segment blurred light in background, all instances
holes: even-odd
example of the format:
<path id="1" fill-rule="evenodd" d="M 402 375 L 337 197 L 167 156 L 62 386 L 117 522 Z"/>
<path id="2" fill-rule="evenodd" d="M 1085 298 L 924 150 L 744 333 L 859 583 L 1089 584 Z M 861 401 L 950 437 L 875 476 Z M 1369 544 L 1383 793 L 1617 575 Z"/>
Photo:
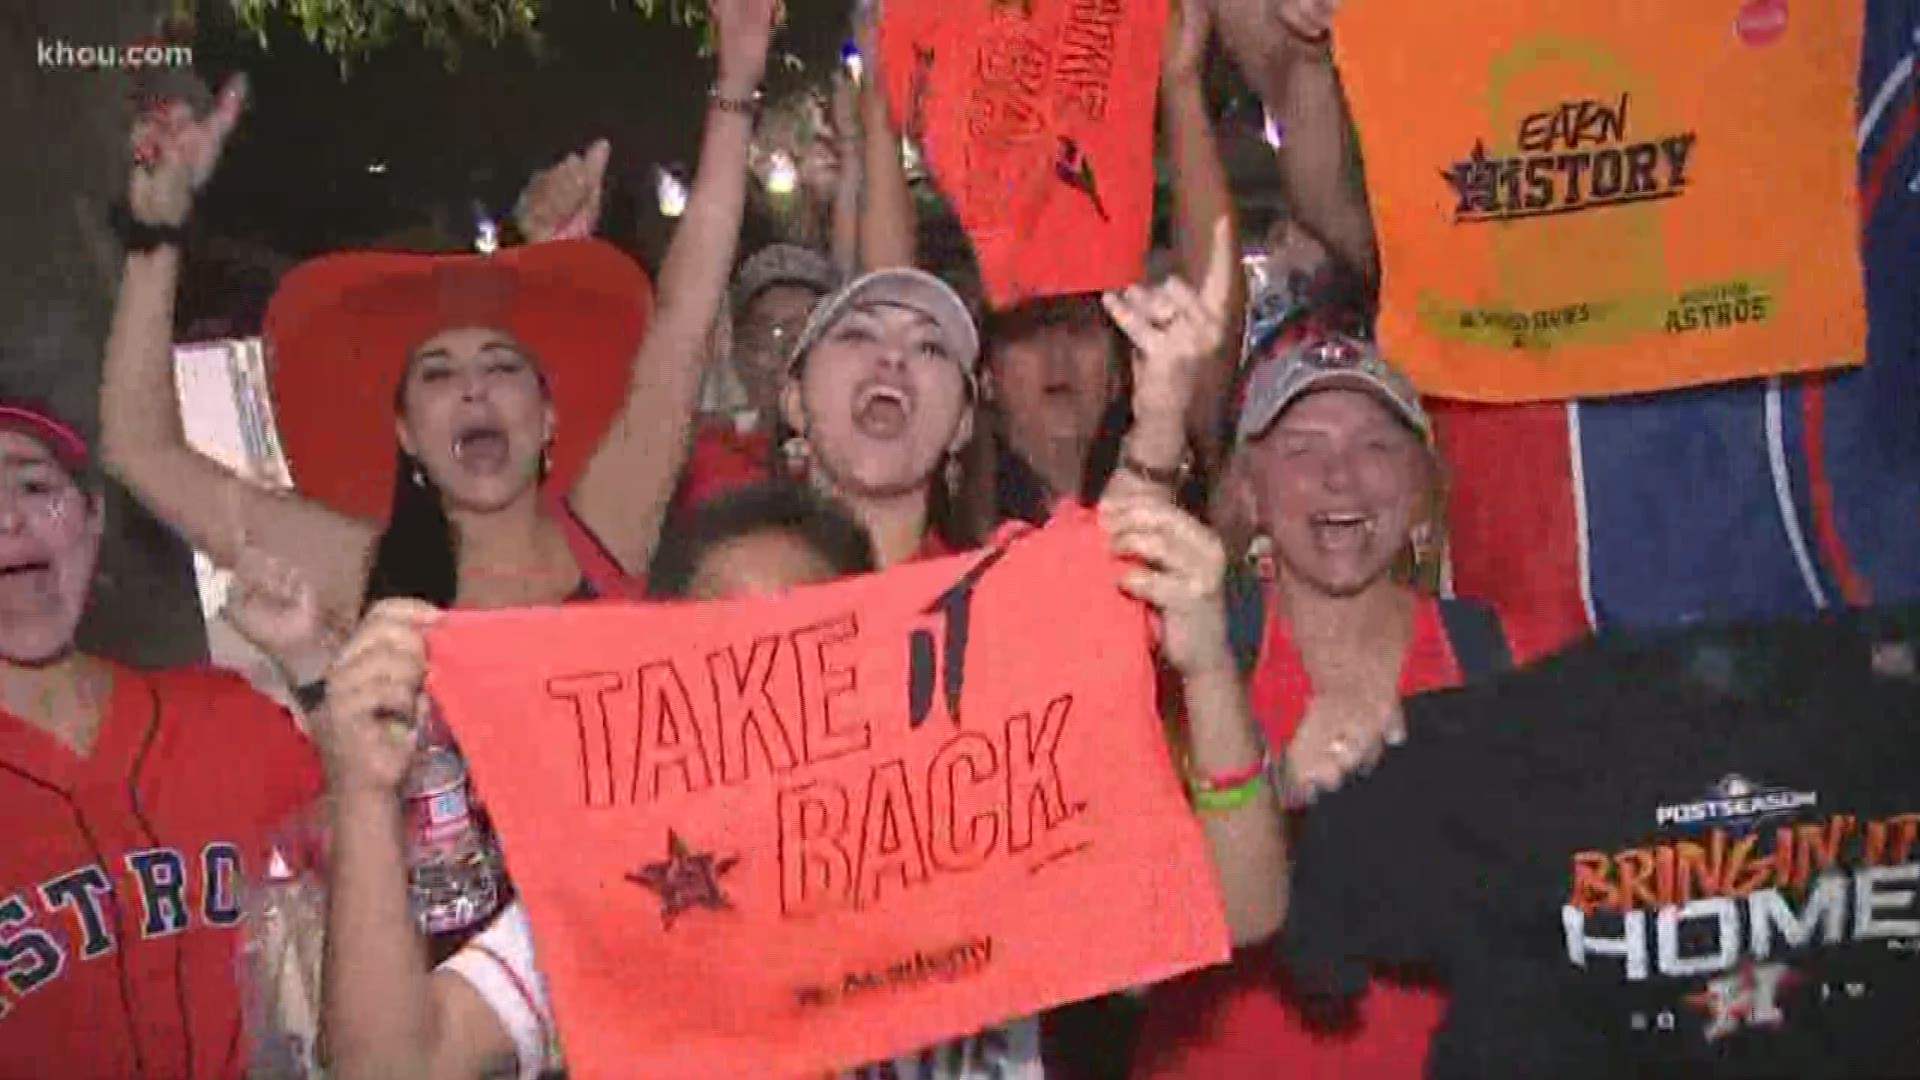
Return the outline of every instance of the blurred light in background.
<path id="1" fill-rule="evenodd" d="M 688 197 L 688 193 L 685 183 L 665 168 L 659 168 L 657 172 L 656 188 L 660 213 L 666 218 L 678 218 L 685 210 Z"/>
<path id="2" fill-rule="evenodd" d="M 769 155 L 765 186 L 771 195 L 782 196 L 791 194 L 797 187 L 797 168 L 791 156 L 785 150 L 774 150 Z"/>

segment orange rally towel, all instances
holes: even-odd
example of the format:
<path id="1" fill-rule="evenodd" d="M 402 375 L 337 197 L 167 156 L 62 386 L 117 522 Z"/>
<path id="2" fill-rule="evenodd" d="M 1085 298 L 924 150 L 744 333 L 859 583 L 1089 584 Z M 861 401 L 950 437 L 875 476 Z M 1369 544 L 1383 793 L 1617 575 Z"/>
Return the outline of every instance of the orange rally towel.
<path id="1" fill-rule="evenodd" d="M 1118 566 L 1090 509 L 1070 509 L 1044 528 L 985 550 L 765 599 L 682 605 L 593 604 L 451 615 L 432 632 L 430 690 L 453 729 L 500 833 L 551 990 L 571 1076 L 584 1077 L 804 1076 L 890 1057 L 1068 1001 L 1158 980 L 1227 958 L 1228 942 L 1217 878 L 1161 733 L 1144 611 L 1115 588 Z"/>
<path id="2" fill-rule="evenodd" d="M 1344 7 L 1335 26 L 1338 56 L 1362 144 L 1384 268 L 1380 335 L 1387 350 L 1426 393 L 1480 400 L 1510 401 L 1628 393 L 1861 363 L 1865 336 L 1852 128 L 1862 0 L 1614 0 L 1518 0 L 1473 4 L 1370 0 Z"/>
<path id="3" fill-rule="evenodd" d="M 1154 179 L 1154 122 L 1167 0 L 885 0 L 878 30 L 884 85 L 897 127 L 917 144 L 973 243 L 990 302 L 1001 307 L 1027 298 L 1117 288 L 1142 279 L 1150 236 Z"/>

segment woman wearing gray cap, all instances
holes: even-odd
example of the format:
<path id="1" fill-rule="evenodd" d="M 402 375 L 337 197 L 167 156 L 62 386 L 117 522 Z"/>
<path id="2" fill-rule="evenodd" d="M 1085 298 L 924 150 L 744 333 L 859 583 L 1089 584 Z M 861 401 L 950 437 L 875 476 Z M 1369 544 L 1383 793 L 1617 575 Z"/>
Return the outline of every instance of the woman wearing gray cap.
<path id="1" fill-rule="evenodd" d="M 1274 884 L 1285 859 L 1276 805 L 1261 784 L 1267 760 L 1229 654 L 1220 589 L 1225 558 L 1217 537 L 1173 504 L 1196 370 L 1218 346 L 1232 264 L 1226 228 L 1217 228 L 1208 280 L 1196 291 L 1178 280 L 1108 295 L 1105 304 L 1139 351 L 1134 386 L 1135 427 L 1100 513 L 1116 551 L 1140 561 L 1119 585 L 1162 613 L 1162 656 L 1178 676 L 1186 714 L 1179 748 L 1196 783 L 1196 802 L 1213 848 L 1236 941 L 1259 940 L 1277 926 L 1284 890 Z M 791 461 L 811 483 L 848 507 L 868 527 L 880 566 L 944 554 L 960 539 L 935 528 L 957 457 L 972 433 L 978 337 L 966 305 L 944 282 L 918 270 L 888 269 L 865 275 L 819 305 L 798 339 L 781 401 Z M 891 1064 L 900 1075 L 918 1065 L 943 1078 L 1001 1077 L 1034 1080 L 1044 1076 L 1037 1023 L 1026 1019 Z M 893 1075 L 885 1064 L 858 1071 L 858 1077 Z"/>
<path id="2" fill-rule="evenodd" d="M 870 529 L 882 567 L 913 558 L 944 554 L 969 539 L 936 512 L 950 502 L 959 454 L 972 435 L 978 336 L 970 312 L 957 293 L 935 276 L 915 269 L 888 269 L 867 273 L 818 305 L 796 340 L 780 400 L 781 417 L 790 434 L 780 446 L 789 468 L 848 507 Z"/>

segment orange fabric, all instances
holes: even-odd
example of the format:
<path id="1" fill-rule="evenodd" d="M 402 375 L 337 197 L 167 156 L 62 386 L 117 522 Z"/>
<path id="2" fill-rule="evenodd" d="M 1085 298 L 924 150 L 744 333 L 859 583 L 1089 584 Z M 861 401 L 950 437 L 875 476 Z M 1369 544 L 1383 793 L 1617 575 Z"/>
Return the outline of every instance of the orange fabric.
<path id="1" fill-rule="evenodd" d="M 431 635 L 431 689 L 460 741 L 501 836 L 551 990 L 571 1076 L 802 1076 L 887 1058 L 1078 998 L 1168 977 L 1227 956 L 1227 935 L 1215 873 L 1160 734 L 1144 612 L 1114 588 L 1115 563 L 1089 510 L 989 549 L 766 599 L 706 604 L 624 605 L 453 613 Z"/>
<path id="2" fill-rule="evenodd" d="M 1338 56 L 1363 148 L 1384 266 L 1380 338 L 1425 393 L 1479 400 L 1517 401 L 1636 392 L 1861 363 L 1864 349 L 1864 305 L 1858 248 L 1853 127 L 1862 0 L 1812 4 L 1782 0 L 1618 0 L 1530 0 L 1464 5 L 1390 0 L 1343 7 L 1336 29 Z"/>
<path id="3" fill-rule="evenodd" d="M 276 423 L 295 484 L 303 495 L 363 519 L 383 521 L 389 511 L 397 447 L 394 429 L 395 394 L 412 349 L 434 333 L 461 325 L 504 329 L 524 345 L 546 375 L 557 417 L 548 487 L 565 494 L 625 401 L 632 360 L 651 314 L 652 296 L 646 274 L 616 247 L 597 240 L 553 241 L 482 255 L 435 256 L 378 252 L 342 252 L 306 262 L 285 276 L 264 317 Z"/>
<path id="4" fill-rule="evenodd" d="M 1234 965 L 1206 970 L 1155 988 L 1149 999 L 1134 1074 L 1135 1080 L 1263 1080 L 1268 1077 L 1386 1080 L 1416 1080 L 1423 1075 L 1428 1043 L 1443 1017 L 1447 998 L 1433 988 L 1382 979 L 1374 980 L 1357 1004 L 1355 1023 L 1330 1030 L 1315 1026 L 1282 992 L 1284 972 L 1279 959 L 1264 951 L 1242 955 Z M 1259 662 L 1249 681 L 1249 704 L 1273 747 L 1289 745 L 1312 697 L 1307 672 L 1275 598 L 1270 594 Z M 1460 685 L 1462 676 L 1435 599 L 1421 599 L 1398 685 L 1403 697 Z M 1502 622 L 1515 663 L 1527 663 L 1563 645 L 1569 636 L 1535 620 L 1502 615 Z"/>
<path id="5" fill-rule="evenodd" d="M 1166 0 L 890 0 L 883 6 L 878 39 L 885 87 L 897 126 L 916 142 L 974 245 L 990 302 L 999 307 L 1037 296 L 1096 291 L 1131 284 L 1143 277 L 1152 216 L 1154 118 Z"/>

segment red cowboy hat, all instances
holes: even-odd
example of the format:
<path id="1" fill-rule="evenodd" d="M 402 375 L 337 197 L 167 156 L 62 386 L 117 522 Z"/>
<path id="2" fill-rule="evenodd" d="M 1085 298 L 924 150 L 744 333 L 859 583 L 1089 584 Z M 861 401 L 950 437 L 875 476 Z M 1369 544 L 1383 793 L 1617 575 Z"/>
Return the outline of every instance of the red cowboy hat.
<path id="1" fill-rule="evenodd" d="M 393 398 L 412 349 L 434 333 L 457 326 L 484 326 L 508 332 L 527 348 L 546 374 L 558 420 L 548 481 L 564 491 L 577 475 L 626 397 L 632 360 L 652 311 L 651 286 L 643 270 L 616 248 L 598 240 L 568 240 L 507 249 L 492 255 L 439 256 L 368 252 L 330 255 L 305 263 L 285 276 L 268 307 L 264 326 L 278 431 L 296 487 L 305 495 L 367 520 L 383 520 L 389 508 L 395 453 Z"/>

